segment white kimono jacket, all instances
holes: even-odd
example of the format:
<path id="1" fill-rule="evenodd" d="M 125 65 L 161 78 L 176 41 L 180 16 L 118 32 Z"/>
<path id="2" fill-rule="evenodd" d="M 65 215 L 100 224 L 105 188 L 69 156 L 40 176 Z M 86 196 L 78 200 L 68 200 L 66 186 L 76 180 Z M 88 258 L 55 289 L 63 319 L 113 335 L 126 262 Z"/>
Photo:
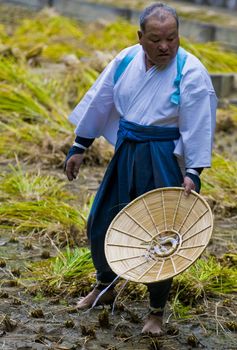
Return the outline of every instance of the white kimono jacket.
<path id="1" fill-rule="evenodd" d="M 190 168 L 211 167 L 211 155 L 216 116 L 217 98 L 210 77 L 202 63 L 194 56 L 189 53 L 182 71 L 182 77 L 180 85 L 180 105 L 176 105 L 170 102 L 171 95 L 176 89 L 174 83 L 177 73 L 177 61 L 176 56 L 165 69 L 160 71 L 154 66 L 147 71 L 145 67 L 144 52 L 140 45 L 140 49 L 116 83 L 114 83 L 114 75 L 119 64 L 132 48 L 127 48 L 122 51 L 113 59 L 69 116 L 69 120 L 77 126 L 75 132 L 78 136 L 89 138 L 104 136 L 110 143 L 115 144 L 120 116 L 130 121 L 143 125 L 150 125 L 178 127 L 180 132 L 180 139 L 176 143 L 174 154 L 182 160 L 183 167 Z"/>

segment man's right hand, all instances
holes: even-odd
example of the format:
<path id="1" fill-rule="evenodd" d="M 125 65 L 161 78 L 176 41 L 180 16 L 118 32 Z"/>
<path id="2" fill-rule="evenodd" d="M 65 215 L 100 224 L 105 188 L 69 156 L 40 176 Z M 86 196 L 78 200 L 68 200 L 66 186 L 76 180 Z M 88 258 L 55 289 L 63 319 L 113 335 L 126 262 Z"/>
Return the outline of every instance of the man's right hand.
<path id="1" fill-rule="evenodd" d="M 71 181 L 76 178 L 79 172 L 80 167 L 83 161 L 84 155 L 85 154 L 74 154 L 67 160 L 66 165 L 65 171 L 67 176 L 68 180 Z"/>

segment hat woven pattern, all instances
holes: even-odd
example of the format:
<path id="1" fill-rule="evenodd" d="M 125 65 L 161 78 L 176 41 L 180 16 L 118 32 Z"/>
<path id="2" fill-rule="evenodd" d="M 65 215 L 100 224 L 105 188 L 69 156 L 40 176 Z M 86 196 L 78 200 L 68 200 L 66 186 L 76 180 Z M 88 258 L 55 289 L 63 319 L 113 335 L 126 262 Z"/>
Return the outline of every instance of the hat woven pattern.
<path id="1" fill-rule="evenodd" d="M 105 239 L 105 252 L 108 263 L 112 269 L 116 274 L 129 280 L 144 283 L 149 283 L 163 280 L 173 277 L 188 268 L 201 254 L 206 247 L 210 239 L 213 228 L 213 220 L 211 210 L 207 202 L 200 195 L 193 191 L 189 196 L 185 196 L 183 188 L 170 187 L 158 189 L 148 192 L 137 198 L 120 211 L 108 228 Z"/>

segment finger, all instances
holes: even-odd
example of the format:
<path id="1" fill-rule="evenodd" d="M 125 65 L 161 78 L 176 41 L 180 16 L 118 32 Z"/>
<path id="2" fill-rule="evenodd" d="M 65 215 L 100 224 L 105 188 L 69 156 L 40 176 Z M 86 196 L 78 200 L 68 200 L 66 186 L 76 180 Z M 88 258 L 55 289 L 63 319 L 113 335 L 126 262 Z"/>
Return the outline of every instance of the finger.
<path id="1" fill-rule="evenodd" d="M 74 161 L 73 176 L 73 177 L 75 180 L 78 175 L 81 163 L 81 159 L 76 158 Z"/>
<path id="2" fill-rule="evenodd" d="M 73 171 L 73 177 L 75 180 L 79 172 L 79 165 L 77 164 L 75 164 Z"/>
<path id="3" fill-rule="evenodd" d="M 184 195 L 187 196 L 191 193 L 192 188 L 188 185 L 187 184 L 184 188 Z"/>
<path id="4" fill-rule="evenodd" d="M 193 190 L 195 190 L 195 184 L 194 186 L 193 182 L 186 182 L 188 183 L 184 183 L 184 193 L 187 197 L 191 192 Z"/>
<path id="5" fill-rule="evenodd" d="M 66 174 L 69 181 L 71 181 L 75 178 L 74 175 L 74 162 L 73 162 L 69 160 L 68 161 L 66 165 Z"/>

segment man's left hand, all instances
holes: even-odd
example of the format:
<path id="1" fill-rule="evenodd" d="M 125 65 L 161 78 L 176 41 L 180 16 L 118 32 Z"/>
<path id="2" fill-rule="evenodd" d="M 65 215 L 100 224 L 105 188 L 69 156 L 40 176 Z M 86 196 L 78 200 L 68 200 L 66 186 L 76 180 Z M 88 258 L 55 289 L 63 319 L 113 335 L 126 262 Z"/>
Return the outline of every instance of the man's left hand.
<path id="1" fill-rule="evenodd" d="M 195 185 L 191 178 L 187 176 L 185 176 L 184 179 L 184 181 L 182 185 L 183 186 L 185 191 L 184 194 L 188 196 L 191 192 L 191 190 L 195 190 Z"/>

